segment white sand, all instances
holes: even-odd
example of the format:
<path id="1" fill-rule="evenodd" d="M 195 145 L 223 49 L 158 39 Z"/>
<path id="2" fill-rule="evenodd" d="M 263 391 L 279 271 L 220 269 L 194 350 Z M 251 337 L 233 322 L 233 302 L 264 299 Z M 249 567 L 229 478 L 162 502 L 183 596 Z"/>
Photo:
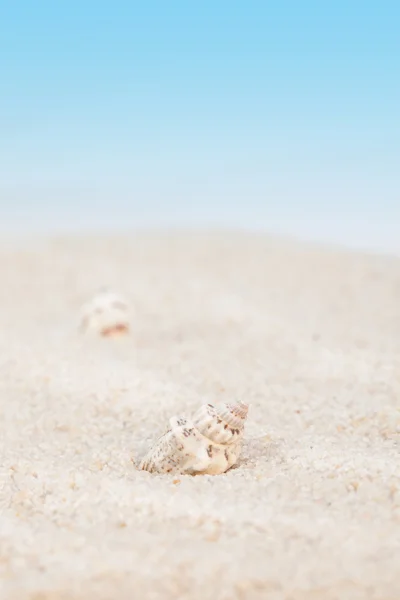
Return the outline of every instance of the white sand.
<path id="1" fill-rule="evenodd" d="M 363 599 L 398 600 L 400 592 L 400 259 L 366 256 L 241 235 L 149 236 L 126 238 L 77 238 L 1 246 L 0 339 L 1 400 L 0 438 L 0 596 L 1 600 L 111 599 L 264 600 Z M 156 476 L 137 471 L 134 464 L 164 428 L 170 415 L 182 412 L 189 414 L 203 403 L 236 398 L 251 402 L 242 461 L 237 468 L 222 476 L 184 477 Z M 81 305 L 102 285 L 110 285 L 132 300 L 137 313 L 131 338 L 117 341 L 79 336 L 76 322 Z"/>

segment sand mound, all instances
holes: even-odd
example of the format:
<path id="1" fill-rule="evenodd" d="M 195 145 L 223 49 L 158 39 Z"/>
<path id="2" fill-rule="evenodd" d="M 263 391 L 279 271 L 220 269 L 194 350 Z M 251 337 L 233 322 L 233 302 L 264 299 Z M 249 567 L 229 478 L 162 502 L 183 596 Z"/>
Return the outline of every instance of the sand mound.
<path id="1" fill-rule="evenodd" d="M 199 234 L 61 239 L 18 243 L 0 249 L 2 288 L 0 295 L 0 482 L 0 597 L 5 600 L 178 599 L 192 600 L 267 599 L 366 599 L 393 600 L 400 597 L 400 408 L 400 259 L 373 257 L 275 241 L 256 236 Z M 242 399 L 251 404 L 246 430 L 246 441 L 239 465 L 223 476 L 184 477 L 155 476 L 137 470 L 135 465 L 174 414 L 194 412 L 202 403 Z M 114 339 L 81 335 L 78 324 L 80 306 L 104 285 L 122 292 L 134 306 L 131 334 Z"/>

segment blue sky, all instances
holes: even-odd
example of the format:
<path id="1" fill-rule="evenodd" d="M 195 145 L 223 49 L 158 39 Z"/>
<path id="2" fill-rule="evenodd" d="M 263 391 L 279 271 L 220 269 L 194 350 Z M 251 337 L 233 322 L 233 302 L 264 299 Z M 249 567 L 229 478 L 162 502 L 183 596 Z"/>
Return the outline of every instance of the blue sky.
<path id="1" fill-rule="evenodd" d="M 31 227 L 206 225 L 261 228 L 308 236 L 375 243 L 399 239 L 400 218 L 400 9 L 395 2 L 341 1 L 329 2 L 181 1 L 103 2 L 85 1 L 51 2 L 0 2 L 0 221 L 19 228 L 27 215 Z"/>

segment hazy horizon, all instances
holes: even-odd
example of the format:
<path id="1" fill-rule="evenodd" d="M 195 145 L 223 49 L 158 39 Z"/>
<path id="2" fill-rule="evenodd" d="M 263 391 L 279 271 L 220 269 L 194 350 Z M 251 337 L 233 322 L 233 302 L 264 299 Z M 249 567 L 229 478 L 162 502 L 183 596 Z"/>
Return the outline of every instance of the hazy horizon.
<path id="1" fill-rule="evenodd" d="M 338 2 L 330 7 L 313 2 L 275 4 L 250 1 L 245 4 L 203 2 L 200 6 L 174 1 L 167 4 L 157 1 L 137 6 L 121 1 L 114 6 L 90 1 L 82 5 L 75 1 L 59 7 L 47 1 L 35 6 L 8 4 L 0 13 L 0 64 L 2 75 L 0 102 L 0 227 L 3 232 L 152 227 L 245 228 L 390 252 L 400 252 L 400 77 L 400 8 L 393 3 Z"/>

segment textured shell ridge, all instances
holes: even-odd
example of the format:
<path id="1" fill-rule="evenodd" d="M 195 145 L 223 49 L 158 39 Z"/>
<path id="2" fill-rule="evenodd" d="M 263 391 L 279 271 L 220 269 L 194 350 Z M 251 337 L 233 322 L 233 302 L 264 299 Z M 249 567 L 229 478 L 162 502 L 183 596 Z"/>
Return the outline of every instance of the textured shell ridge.
<path id="1" fill-rule="evenodd" d="M 247 415 L 248 406 L 242 403 L 240 404 L 220 404 L 215 407 L 211 404 L 203 405 L 195 414 L 193 420 L 195 425 L 200 432 L 215 443 L 220 444 L 226 444 L 235 443 L 243 434 L 244 425 Z"/>
<path id="2" fill-rule="evenodd" d="M 141 462 L 140 469 L 152 472 L 180 472 L 185 469 L 187 462 L 196 462 L 196 456 L 201 450 L 201 435 L 195 428 L 190 420 L 183 416 L 171 417 L 169 424 L 170 428 L 158 441 Z"/>
<path id="3" fill-rule="evenodd" d="M 248 409 L 248 405 L 241 402 L 237 403 L 233 403 L 221 404 L 216 407 L 217 412 L 219 417 L 226 423 L 231 426 L 237 428 L 244 428 L 244 423 L 247 417 Z"/>

